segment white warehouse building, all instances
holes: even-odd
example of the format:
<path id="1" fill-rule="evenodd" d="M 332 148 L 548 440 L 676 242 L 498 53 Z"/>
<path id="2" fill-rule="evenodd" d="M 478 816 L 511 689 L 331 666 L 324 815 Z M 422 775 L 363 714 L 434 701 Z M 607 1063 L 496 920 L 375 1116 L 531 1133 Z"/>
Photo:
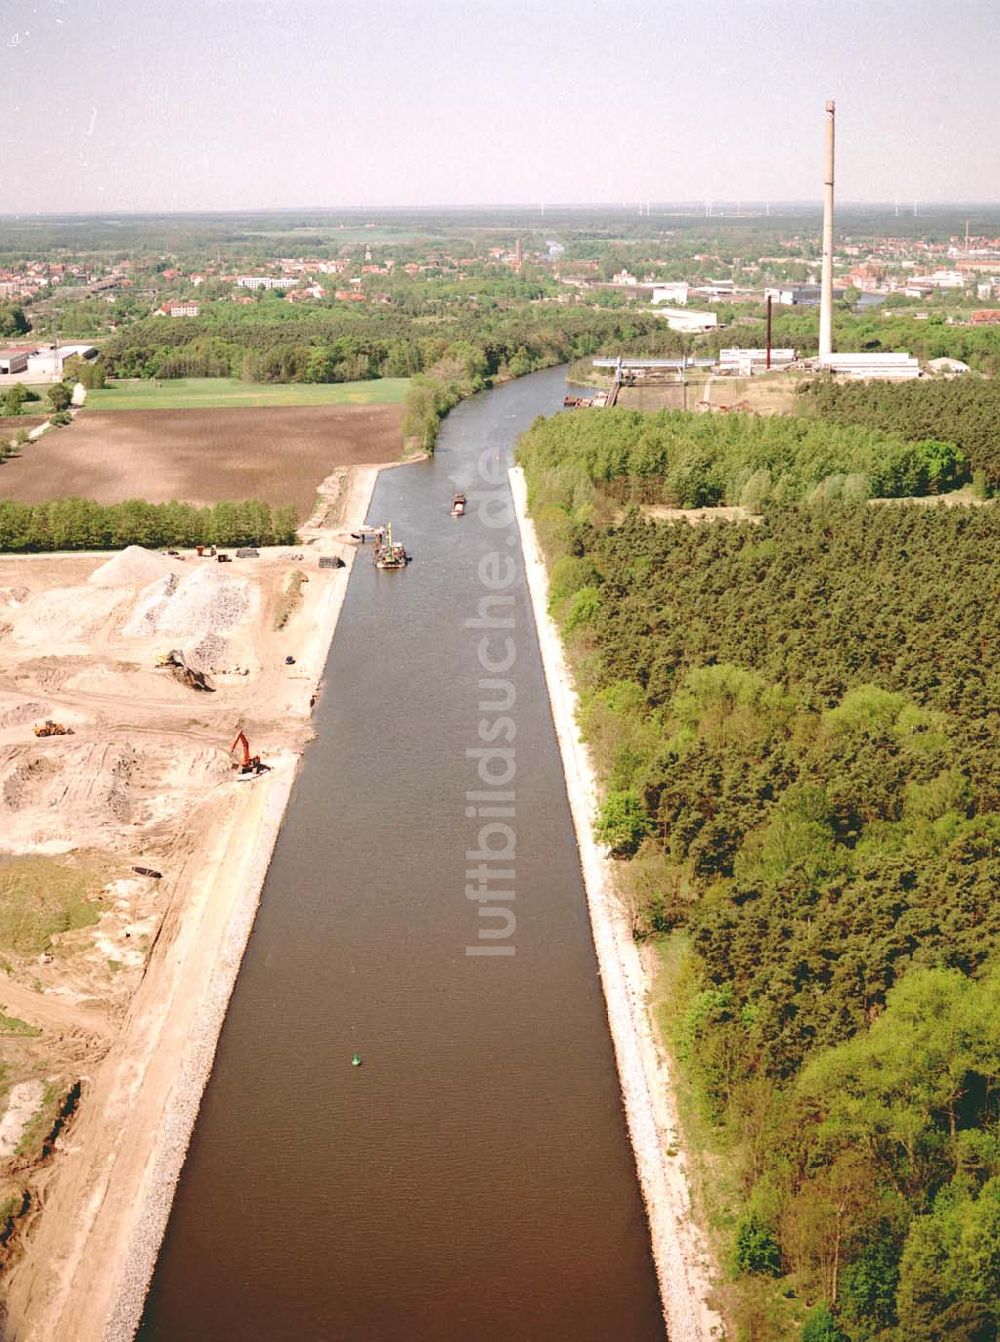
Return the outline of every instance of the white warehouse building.
<path id="1" fill-rule="evenodd" d="M 817 369 L 853 379 L 909 380 L 920 376 L 920 367 L 918 359 L 906 352 L 842 353 L 835 352 L 817 361 Z"/>
<path id="2" fill-rule="evenodd" d="M 685 308 L 670 308 L 660 306 L 652 309 L 655 315 L 665 318 L 671 330 L 688 333 L 700 333 L 716 328 L 718 324 L 718 316 L 715 312 L 698 311 Z"/>
<path id="3" fill-rule="evenodd" d="M 94 359 L 98 352 L 95 346 L 79 343 L 77 344 L 61 344 L 57 346 L 43 346 L 27 357 L 27 374 L 39 377 L 48 377 L 55 381 L 61 380 L 64 374 L 64 364 L 74 356 L 86 360 Z"/>
<path id="4" fill-rule="evenodd" d="M 677 304 L 683 306 L 687 304 L 690 286 L 686 281 L 677 281 L 656 285 L 653 290 L 652 301 L 653 305 L 665 304 Z"/>

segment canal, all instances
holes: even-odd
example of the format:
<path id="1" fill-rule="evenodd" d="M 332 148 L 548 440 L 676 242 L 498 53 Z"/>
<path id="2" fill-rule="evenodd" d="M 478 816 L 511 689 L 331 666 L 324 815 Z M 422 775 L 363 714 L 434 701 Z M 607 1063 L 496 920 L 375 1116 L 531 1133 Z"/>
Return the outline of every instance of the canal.
<path id="1" fill-rule="evenodd" d="M 498 507 L 478 508 L 477 490 L 502 495 L 516 437 L 537 415 L 557 410 L 567 387 L 562 369 L 516 381 L 459 405 L 444 422 L 435 459 L 381 474 L 368 520 L 388 521 L 415 558 L 404 572 L 378 572 L 362 550 L 354 567 L 316 712 L 317 739 L 306 753 L 226 1020 L 138 1336 L 172 1342 L 379 1342 L 663 1340 L 664 1330 L 645 1220 L 623 1115 L 573 832 L 515 529 Z M 478 683 L 490 676 L 509 680 L 516 696 L 498 744 L 514 755 L 484 760 L 482 722 L 498 716 L 478 708 L 502 693 Z M 511 859 L 487 860 L 490 902 L 465 893 L 482 844 L 515 849 Z M 512 810 L 486 837 L 477 811 L 500 790 L 513 791 Z M 480 600 L 513 572 L 510 605 Z M 470 495 L 469 516 L 448 516 L 454 489 Z M 499 488 L 479 479 L 480 465 L 503 480 Z M 517 772 L 501 787 L 492 779 L 513 767 Z"/>

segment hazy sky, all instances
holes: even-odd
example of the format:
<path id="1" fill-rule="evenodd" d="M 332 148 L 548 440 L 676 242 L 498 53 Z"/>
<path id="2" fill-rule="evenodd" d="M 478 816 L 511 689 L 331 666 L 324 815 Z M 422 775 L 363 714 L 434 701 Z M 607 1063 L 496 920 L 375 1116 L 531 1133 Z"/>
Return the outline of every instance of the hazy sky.
<path id="1" fill-rule="evenodd" d="M 1000 200 L 1000 0 L 625 0 L 295 0 L 0 0 L 0 212 L 317 206 L 819 199 L 823 102 L 832 95 L 838 103 L 838 196 L 843 200 Z"/>

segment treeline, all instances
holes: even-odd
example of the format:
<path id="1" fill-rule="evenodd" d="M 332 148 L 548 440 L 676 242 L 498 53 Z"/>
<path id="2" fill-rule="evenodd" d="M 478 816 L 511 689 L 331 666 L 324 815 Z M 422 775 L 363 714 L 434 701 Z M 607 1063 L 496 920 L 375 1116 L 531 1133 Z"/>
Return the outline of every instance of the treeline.
<path id="1" fill-rule="evenodd" d="M 407 397 L 403 427 L 405 439 L 425 450 L 433 450 L 441 418 L 459 401 L 487 387 L 542 369 L 596 353 L 600 348 L 621 348 L 639 339 L 669 345 L 673 335 L 656 326 L 654 318 L 638 317 L 625 313 L 566 311 L 556 316 L 551 309 L 533 316 L 497 319 L 491 327 L 475 321 L 459 323 L 457 334 L 423 376 L 414 376 Z"/>
<path id="2" fill-rule="evenodd" d="M 620 525 L 597 526 L 587 492 L 593 464 L 580 461 L 578 495 L 555 495 L 536 425 L 523 452 L 532 504 L 550 563 L 552 602 L 577 670 L 583 726 L 605 785 L 598 833 L 622 859 L 621 882 L 639 937 L 679 936 L 687 948 L 672 1020 L 682 1063 L 735 1173 L 737 1206 L 725 1231 L 739 1334 L 770 1342 L 790 1337 L 811 1305 L 804 1335 L 830 1342 L 995 1339 L 1000 1297 L 1000 907 L 1000 768 L 997 755 L 1000 692 L 994 606 L 1000 510 L 881 508 L 835 504 L 772 508 L 760 524 L 653 524 L 631 508 Z"/>
<path id="3" fill-rule="evenodd" d="M 517 306 L 451 311 L 436 318 L 416 317 L 390 305 L 359 310 L 342 307 L 297 307 L 279 304 L 213 309 L 209 316 L 179 321 L 151 317 L 122 329 L 102 347 L 106 375 L 119 378 L 231 376 L 266 382 L 334 382 L 429 372 L 441 361 L 456 358 L 469 365 L 468 376 L 490 378 L 517 364 L 541 367 L 606 348 L 640 348 L 655 353 L 676 351 L 678 337 L 656 318 L 647 314 L 605 312 L 587 308 L 536 307 L 524 301 Z"/>
<path id="4" fill-rule="evenodd" d="M 36 504 L 0 500 L 0 552 L 35 552 L 118 549 L 131 544 L 152 548 L 204 545 L 228 546 L 290 544 L 295 540 L 297 523 L 294 507 L 272 508 L 257 500 L 218 503 L 204 508 L 177 502 L 157 504 L 136 500 L 104 505 L 88 499 L 71 498 Z"/>
<path id="5" fill-rule="evenodd" d="M 943 492 L 968 478 L 963 454 L 954 444 L 931 437 L 914 443 L 880 429 L 835 425 L 809 418 L 703 415 L 673 410 L 650 414 L 616 408 L 611 410 L 582 410 L 541 421 L 521 440 L 520 455 L 545 502 L 576 508 L 599 493 L 616 500 L 694 507 L 740 504 L 758 513 L 765 505 L 792 502 L 813 496 L 824 498 L 904 497 Z"/>
<path id="6" fill-rule="evenodd" d="M 381 313 L 376 317 L 324 308 L 302 309 L 275 303 L 266 305 L 266 310 L 231 308 L 224 317 L 213 315 L 179 321 L 151 317 L 124 327 L 101 348 L 107 376 L 117 378 L 240 377 L 259 382 L 328 382 L 361 380 L 383 376 L 406 376 L 422 367 L 424 358 L 434 358 L 438 343 L 433 339 L 425 346 L 414 336 L 409 319 Z"/>
<path id="7" fill-rule="evenodd" d="M 801 384 L 804 403 L 825 419 L 844 425 L 858 425 L 890 432 L 910 440 L 941 436 L 961 448 L 973 478 L 980 478 L 984 491 L 995 494 L 1000 488 L 1000 381 L 965 376 L 941 381 L 920 380 L 898 384 L 879 382 L 840 383 L 824 378 Z"/>

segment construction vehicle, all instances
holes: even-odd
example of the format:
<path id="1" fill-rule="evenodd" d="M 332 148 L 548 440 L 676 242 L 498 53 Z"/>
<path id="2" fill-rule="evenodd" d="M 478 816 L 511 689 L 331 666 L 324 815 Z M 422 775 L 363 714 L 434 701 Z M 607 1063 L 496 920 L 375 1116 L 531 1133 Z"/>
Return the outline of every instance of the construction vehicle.
<path id="1" fill-rule="evenodd" d="M 238 733 L 230 749 L 230 753 L 234 752 L 239 745 L 242 755 L 241 761 L 233 767 L 238 767 L 240 779 L 252 778 L 268 771 L 270 767 L 263 763 L 259 755 L 251 756 L 248 739 L 243 729 L 239 728 Z"/>
<path id="2" fill-rule="evenodd" d="M 35 724 L 33 728 L 34 735 L 39 738 L 44 737 L 57 736 L 73 734 L 72 728 L 56 721 L 49 719 L 43 722 Z"/>
<path id="3" fill-rule="evenodd" d="M 171 670 L 176 679 L 181 683 L 192 689 L 207 692 L 214 692 L 214 687 L 208 680 L 205 673 L 190 666 L 187 662 L 183 651 L 179 649 L 173 649 L 168 652 L 160 655 L 157 659 L 157 666 Z"/>

